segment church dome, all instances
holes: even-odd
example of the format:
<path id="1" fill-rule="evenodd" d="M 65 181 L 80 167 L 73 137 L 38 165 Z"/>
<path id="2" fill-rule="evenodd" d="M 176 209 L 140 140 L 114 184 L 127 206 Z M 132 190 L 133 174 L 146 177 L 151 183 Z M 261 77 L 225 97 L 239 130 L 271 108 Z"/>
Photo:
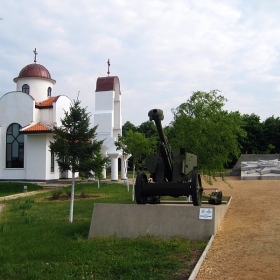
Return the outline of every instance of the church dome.
<path id="1" fill-rule="evenodd" d="M 24 78 L 41 78 L 50 80 L 54 82 L 55 84 L 55 80 L 52 79 L 49 71 L 42 65 L 34 63 L 35 64 L 30 64 L 24 67 L 20 72 L 18 76 L 19 77 L 14 78 L 14 82 L 17 82 L 19 79 Z"/>
<path id="2" fill-rule="evenodd" d="M 20 72 L 18 78 L 33 77 L 37 77 L 51 79 L 51 76 L 48 70 L 43 66 L 39 64 L 37 64 L 33 63 L 35 64 L 30 64 L 24 67 Z"/>

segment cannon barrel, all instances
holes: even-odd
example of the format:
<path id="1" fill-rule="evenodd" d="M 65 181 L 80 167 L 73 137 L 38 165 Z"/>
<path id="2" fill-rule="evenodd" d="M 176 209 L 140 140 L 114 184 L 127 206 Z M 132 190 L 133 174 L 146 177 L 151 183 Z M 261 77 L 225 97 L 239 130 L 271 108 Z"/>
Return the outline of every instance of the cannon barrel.
<path id="1" fill-rule="evenodd" d="M 150 121 L 154 121 L 157 128 L 158 133 L 161 143 L 160 152 L 163 159 L 164 164 L 165 168 L 165 176 L 168 181 L 172 181 L 173 170 L 172 169 L 172 156 L 168 142 L 163 130 L 161 122 L 164 118 L 163 111 L 159 109 L 153 109 L 148 112 L 148 114 Z"/>

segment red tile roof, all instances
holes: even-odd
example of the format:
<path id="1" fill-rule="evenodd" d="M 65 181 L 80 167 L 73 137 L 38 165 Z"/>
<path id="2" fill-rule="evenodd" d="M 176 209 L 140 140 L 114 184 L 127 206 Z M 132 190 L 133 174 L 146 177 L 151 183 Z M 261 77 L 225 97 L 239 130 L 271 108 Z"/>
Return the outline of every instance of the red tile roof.
<path id="1" fill-rule="evenodd" d="M 21 133 L 25 134 L 32 133 L 49 133 L 53 131 L 53 129 L 51 125 L 44 124 L 38 123 L 37 124 L 27 127 L 28 128 L 23 128 L 21 131 Z"/>
<path id="2" fill-rule="evenodd" d="M 53 103 L 59 98 L 57 97 L 52 97 L 48 98 L 48 99 L 41 102 L 35 102 L 35 106 L 38 108 L 44 108 L 46 107 L 51 108 L 53 107 Z"/>

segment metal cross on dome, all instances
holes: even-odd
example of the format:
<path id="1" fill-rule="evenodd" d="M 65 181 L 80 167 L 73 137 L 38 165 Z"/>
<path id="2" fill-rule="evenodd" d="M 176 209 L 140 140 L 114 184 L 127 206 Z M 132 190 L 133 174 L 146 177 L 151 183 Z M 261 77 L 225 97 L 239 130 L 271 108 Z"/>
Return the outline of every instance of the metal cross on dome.
<path id="1" fill-rule="evenodd" d="M 110 68 L 109 70 L 110 66 L 110 60 L 109 58 L 107 62 L 108 66 L 108 70 L 107 73 L 109 77 L 110 72 Z"/>
<path id="2" fill-rule="evenodd" d="M 34 63 L 36 63 L 37 62 L 36 57 L 38 53 L 37 52 L 35 47 L 35 50 L 33 52 L 35 56 L 34 59 Z"/>

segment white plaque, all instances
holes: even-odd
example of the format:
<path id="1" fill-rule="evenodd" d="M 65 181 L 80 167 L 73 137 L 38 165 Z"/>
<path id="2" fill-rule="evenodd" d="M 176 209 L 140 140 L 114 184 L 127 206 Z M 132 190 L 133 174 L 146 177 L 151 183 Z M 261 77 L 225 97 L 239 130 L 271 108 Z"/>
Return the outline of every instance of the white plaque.
<path id="1" fill-rule="evenodd" d="M 213 218 L 213 209 L 211 208 L 200 208 L 199 219 L 210 220 L 214 219 Z"/>

